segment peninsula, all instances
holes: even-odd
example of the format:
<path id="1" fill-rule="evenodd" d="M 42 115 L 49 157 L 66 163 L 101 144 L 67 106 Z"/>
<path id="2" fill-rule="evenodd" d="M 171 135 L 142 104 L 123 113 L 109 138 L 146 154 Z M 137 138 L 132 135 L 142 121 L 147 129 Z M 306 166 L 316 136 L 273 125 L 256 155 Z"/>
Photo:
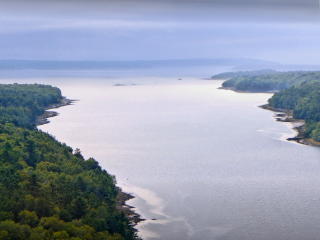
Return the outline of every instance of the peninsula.
<path id="1" fill-rule="evenodd" d="M 38 116 L 43 114 L 48 107 L 58 107 L 72 102 L 62 97 L 60 89 L 48 85 L 34 84 L 9 84 L 0 86 L 0 186 L 0 239 L 66 239 L 133 240 L 140 239 L 133 227 L 134 223 L 129 220 L 123 211 L 119 210 L 119 194 L 122 195 L 121 190 L 115 186 L 116 178 L 101 168 L 94 158 L 84 159 L 79 149 L 74 150 L 65 144 L 58 141 L 52 136 L 37 129 L 35 124 Z"/>
<path id="2" fill-rule="evenodd" d="M 278 120 L 283 121 L 295 122 L 296 124 L 295 128 L 298 132 L 298 136 L 289 140 L 294 140 L 300 143 L 318 146 L 320 146 L 320 71 L 294 71 L 292 72 L 281 72 L 273 74 L 250 76 L 243 75 L 229 79 L 222 84 L 222 89 L 229 89 L 241 92 L 276 92 L 268 101 L 268 104 L 262 106 L 262 108 L 283 113 L 276 115 Z"/>

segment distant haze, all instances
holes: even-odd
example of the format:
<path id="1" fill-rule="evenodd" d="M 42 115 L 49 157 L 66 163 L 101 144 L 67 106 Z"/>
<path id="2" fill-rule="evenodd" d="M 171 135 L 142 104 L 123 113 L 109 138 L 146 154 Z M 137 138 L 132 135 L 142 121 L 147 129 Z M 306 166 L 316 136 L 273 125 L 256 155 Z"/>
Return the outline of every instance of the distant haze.
<path id="1" fill-rule="evenodd" d="M 13 1 L 0 1 L 0 59 L 53 60 L 88 60 L 92 61 L 182 59 L 207 58 L 253 58 L 284 63 L 305 64 L 320 64 L 320 55 L 319 2 L 314 0 L 188 0 L 166 0 L 162 1 L 150 0 L 127 1 L 123 0 L 89 1 Z"/>

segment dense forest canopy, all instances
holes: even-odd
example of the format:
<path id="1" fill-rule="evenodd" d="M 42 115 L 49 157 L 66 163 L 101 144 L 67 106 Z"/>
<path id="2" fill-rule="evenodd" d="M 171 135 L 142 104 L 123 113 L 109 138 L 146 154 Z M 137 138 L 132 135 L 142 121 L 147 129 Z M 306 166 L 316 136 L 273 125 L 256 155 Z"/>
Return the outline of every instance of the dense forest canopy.
<path id="1" fill-rule="evenodd" d="M 48 85 L 36 84 L 0 84 L 0 122 L 3 124 L 10 122 L 15 124 L 16 126 L 21 125 L 31 124 L 35 121 L 36 117 L 44 112 L 45 107 L 51 104 L 57 103 L 61 101 L 62 97 L 60 89 Z"/>
<path id="2" fill-rule="evenodd" d="M 230 72 L 226 72 L 218 74 L 215 75 L 210 78 L 213 79 L 227 79 L 242 76 L 257 76 L 262 75 L 278 73 L 277 72 L 276 70 L 268 69 L 264 69 L 262 70 L 244 71 Z"/>
<path id="3" fill-rule="evenodd" d="M 221 85 L 224 87 L 232 88 L 237 91 L 265 92 L 272 91 L 277 91 L 289 88 L 289 87 L 298 85 L 305 82 L 315 81 L 316 82 L 320 81 L 320 71 L 295 71 L 293 72 L 283 72 L 272 74 L 263 75 L 255 76 L 241 76 L 232 78 L 226 81 Z"/>
<path id="4" fill-rule="evenodd" d="M 118 194 L 118 190 L 115 185 L 115 178 L 100 167 L 97 161 L 92 158 L 85 160 L 77 148 L 73 154 L 73 149 L 59 142 L 53 137 L 46 133 L 42 132 L 27 124 L 32 122 L 38 114 L 43 113 L 45 107 L 49 104 L 59 102 L 62 97 L 59 89 L 43 85 L 0 85 L 1 112 L 0 131 L 0 239 L 10 239 L 14 240 L 27 239 L 70 239 L 77 240 L 84 239 L 113 240 L 138 239 L 130 221 L 116 209 L 116 198 Z"/>
<path id="5" fill-rule="evenodd" d="M 277 108 L 283 108 L 293 110 L 293 117 L 299 119 L 306 119 L 306 130 L 303 137 L 311 138 L 316 141 L 320 141 L 320 82 L 310 81 L 309 82 L 305 82 L 296 86 L 291 87 L 273 95 L 273 97 L 268 100 L 269 106 Z"/>

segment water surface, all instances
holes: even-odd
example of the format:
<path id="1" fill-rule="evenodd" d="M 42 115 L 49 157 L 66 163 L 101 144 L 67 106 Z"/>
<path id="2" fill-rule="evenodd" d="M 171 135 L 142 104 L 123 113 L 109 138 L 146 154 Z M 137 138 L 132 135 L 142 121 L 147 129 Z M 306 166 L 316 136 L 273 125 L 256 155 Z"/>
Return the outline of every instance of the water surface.
<path id="1" fill-rule="evenodd" d="M 216 89 L 221 85 L 221 81 L 207 81 L 194 78 L 184 78 L 179 82 L 176 77 L 132 77 L 123 78 L 74 78 L 40 79 L 44 82 L 54 82 L 68 98 L 81 100 L 74 105 L 58 109 L 60 116 L 50 119 L 52 123 L 38 127 L 74 148 L 80 148 L 86 158 L 93 157 L 109 172 L 116 175 L 119 186 L 137 197 L 128 203 L 134 205 L 146 220 L 137 226 L 142 237 L 147 240 L 160 239 L 164 240 L 235 239 L 318 239 L 320 235 L 320 149 L 288 142 L 284 139 L 294 134 L 289 125 L 277 122 L 273 118 L 273 113 L 256 107 L 265 103 L 271 94 L 261 94 L 238 93 Z M 113 86 L 119 84 L 125 86 Z"/>

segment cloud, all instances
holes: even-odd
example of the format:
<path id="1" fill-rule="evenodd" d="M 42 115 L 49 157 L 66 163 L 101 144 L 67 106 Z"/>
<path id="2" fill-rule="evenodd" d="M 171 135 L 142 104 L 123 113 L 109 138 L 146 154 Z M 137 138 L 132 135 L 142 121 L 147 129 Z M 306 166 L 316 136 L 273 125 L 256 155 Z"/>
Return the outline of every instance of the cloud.
<path id="1" fill-rule="evenodd" d="M 246 18 L 266 20 L 266 16 L 271 16 L 280 20 L 285 18 L 298 21 L 306 19 L 309 20 L 311 14 L 313 19 L 320 16 L 319 9 L 319 3 L 315 0 L 217 0 L 128 0 L 70 0 L 66 1 L 60 0 L 51 1 L 39 0 L 20 1 L 16 0 L 9 1 L 0 1 L 0 11 L 1 15 L 26 16 L 38 16 L 44 19 L 49 18 L 69 18 L 69 19 L 82 17 L 85 19 L 119 19 L 138 20 L 144 18 L 167 18 L 171 19 L 180 18 L 194 18 L 192 19 L 208 17 L 213 14 L 221 18 L 224 14 L 227 18 Z"/>
<path id="2" fill-rule="evenodd" d="M 160 0 L 140 0 L 130 1 L 120 0 L 64 1 L 60 0 L 50 1 L 46 0 L 36 1 L 0 1 L 0 59 L 44 59 L 89 60 L 115 60 L 191 58 L 228 57 L 246 57 L 265 58 L 276 61 L 280 60 L 301 61 L 307 60 L 320 62 L 320 58 L 315 53 L 319 51 L 318 43 L 320 39 L 318 8 L 313 1 L 281 0 L 277 1 L 257 0 L 226 0 L 222 1 L 214 0 Z"/>
<path id="3" fill-rule="evenodd" d="M 167 4 L 191 4 L 195 3 L 197 4 L 226 5 L 224 4 L 231 5 L 243 5 L 252 6 L 263 5 L 275 7 L 283 6 L 287 7 L 296 6 L 301 6 L 309 8 L 310 7 L 317 7 L 319 2 L 312 0 L 302 0 L 304 1 L 298 0 L 161 0 L 163 1 L 155 0 L 134 0 L 136 1 L 128 0 L 93 0 L 89 1 L 85 0 L 67 0 L 69 1 L 61 0 L 50 1 L 38 0 L 29 0 L 27 5 L 62 5 L 60 4 L 67 5 L 84 5 L 88 6 L 101 5 L 124 4 L 132 3 L 132 1 L 135 5 L 150 4 L 158 4 L 159 2 Z M 10 0 L 11 4 L 22 4 L 25 0 Z"/>
<path id="4" fill-rule="evenodd" d="M 268 1 L 256 0 L 226 0 L 222 1 L 214 0 L 201 0 L 197 1 L 191 0 L 164 0 L 160 2 L 153 0 L 148 1 L 144 0 L 128 1 L 123 0 L 113 1 L 107 1 L 93 0 L 89 5 L 87 1 L 58 1 L 53 2 L 45 1 L 18 2 L 14 1 L 0 1 L 0 20 L 1 24 L 0 33 L 8 33 L 38 31 L 58 30 L 98 30 L 113 31 L 111 30 L 128 31 L 147 31 L 164 30 L 173 31 L 186 28 L 193 29 L 209 29 L 219 27 L 219 25 L 232 24 L 246 24 L 257 23 L 261 24 L 304 23 L 306 22 L 310 24 L 319 23 L 320 13 L 313 8 L 314 1 L 305 0 L 305 4 L 301 7 L 301 1 L 291 0 Z"/>

